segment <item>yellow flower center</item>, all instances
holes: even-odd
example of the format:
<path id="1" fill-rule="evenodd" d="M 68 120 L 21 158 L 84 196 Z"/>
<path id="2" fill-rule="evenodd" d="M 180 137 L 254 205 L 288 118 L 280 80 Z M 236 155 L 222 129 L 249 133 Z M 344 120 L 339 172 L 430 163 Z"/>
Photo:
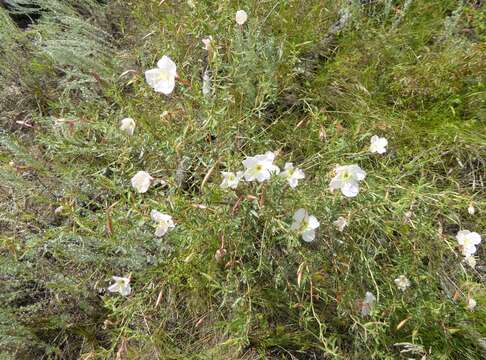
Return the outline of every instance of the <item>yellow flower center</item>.
<path id="1" fill-rule="evenodd" d="M 309 223 L 307 219 L 303 219 L 300 225 L 299 230 L 301 233 L 305 231 L 308 227 Z"/>
<path id="2" fill-rule="evenodd" d="M 348 181 L 352 176 L 350 172 L 345 170 L 341 174 L 341 180 L 344 181 Z"/>
<path id="3" fill-rule="evenodd" d="M 165 70 L 161 69 L 158 74 L 157 76 L 157 80 L 160 81 L 168 81 L 170 78 L 169 73 Z"/>

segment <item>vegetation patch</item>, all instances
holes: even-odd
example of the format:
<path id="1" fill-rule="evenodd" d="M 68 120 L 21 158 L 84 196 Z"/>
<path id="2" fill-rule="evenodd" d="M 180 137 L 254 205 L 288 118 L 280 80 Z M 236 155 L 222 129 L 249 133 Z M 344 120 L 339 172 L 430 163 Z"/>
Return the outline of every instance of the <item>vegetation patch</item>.
<path id="1" fill-rule="evenodd" d="M 11 359 L 479 359 L 486 357 L 486 312 L 484 223 L 485 139 L 485 8 L 482 1 L 346 1 L 183 1 L 5 0 L 0 8 L 0 173 L 0 358 Z"/>

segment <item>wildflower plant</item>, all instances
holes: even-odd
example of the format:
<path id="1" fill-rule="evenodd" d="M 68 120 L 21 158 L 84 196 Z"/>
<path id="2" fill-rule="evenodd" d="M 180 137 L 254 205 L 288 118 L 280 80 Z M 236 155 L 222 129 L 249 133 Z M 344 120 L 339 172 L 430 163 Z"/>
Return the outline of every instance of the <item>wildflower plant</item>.
<path id="1" fill-rule="evenodd" d="M 13 0 L 0 10 L 0 85 L 5 96 L 0 98 L 2 206 L 0 246 L 0 334 L 0 354 L 6 358 L 128 358 L 141 355 L 150 358 L 283 358 L 388 359 L 401 357 L 479 360 L 484 357 L 484 247 L 480 240 L 484 229 L 482 109 L 483 83 L 481 70 L 482 8 L 473 2 L 456 3 L 440 1 L 328 2 L 325 9 L 314 2 L 246 2 L 238 12 L 234 2 L 188 1 L 143 1 L 119 2 L 36 0 L 29 2 Z"/>

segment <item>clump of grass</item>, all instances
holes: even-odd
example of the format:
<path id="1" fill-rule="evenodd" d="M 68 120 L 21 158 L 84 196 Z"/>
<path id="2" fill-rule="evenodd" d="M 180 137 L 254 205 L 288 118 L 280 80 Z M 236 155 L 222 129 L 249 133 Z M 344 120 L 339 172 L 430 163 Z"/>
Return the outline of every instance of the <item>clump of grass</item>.
<path id="1" fill-rule="evenodd" d="M 471 3 L 390 1 L 352 3 L 343 0 L 324 7 L 314 2 L 245 2 L 249 20 L 243 27 L 234 23 L 236 8 L 232 2 L 112 2 L 108 5 L 40 0 L 33 3 L 43 14 L 28 29 L 18 29 L 5 10 L 0 10 L 2 47 L 15 62 L 0 61 L 2 92 L 24 94 L 24 100 L 9 101 L 2 109 L 2 122 L 12 124 L 1 134 L 2 232 L 0 239 L 0 323 L 2 356 L 14 358 L 114 358 L 349 359 L 374 358 L 479 359 L 485 356 L 484 244 L 479 245 L 475 271 L 464 263 L 454 235 L 461 229 L 483 232 L 485 143 L 482 134 L 484 82 L 481 53 L 483 7 Z M 270 150 L 277 151 L 276 165 L 292 162 L 304 170 L 307 177 L 292 191 L 278 176 L 262 184 L 242 183 L 235 191 L 220 189 L 221 171 L 239 171 L 243 158 Z M 165 53 L 177 63 L 180 80 L 170 97 L 155 93 L 145 82 L 143 74 Z M 328 189 L 335 164 L 359 164 L 368 174 L 357 197 L 350 200 Z M 296 209 L 305 208 L 321 221 L 314 243 L 305 243 L 289 228 Z M 130 179 L 140 169 L 164 180 L 142 195 L 131 190 Z M 155 238 L 151 209 L 172 215 L 177 227 L 162 238 Z M 112 275 L 130 275 L 132 292 L 127 298 L 106 292 Z M 381 156 L 368 153 L 370 137 L 377 134 L 389 140 L 388 152 Z M 118 129 L 120 119 L 130 116 L 137 121 L 134 136 L 128 136 Z M 377 299 L 368 316 L 361 312 L 365 292 L 372 292 Z M 211 95 L 202 95 L 202 77 L 206 69 L 211 77 Z M 412 285 L 402 293 L 393 279 L 405 274 Z M 215 47 L 209 53 L 202 49 L 202 38 L 212 35 Z M 350 221 L 342 233 L 333 223 L 341 215 Z M 474 312 L 466 309 L 469 297 L 478 301 Z M 346 24 L 332 32 L 345 13 Z M 472 204 L 476 214 L 467 213 Z"/>

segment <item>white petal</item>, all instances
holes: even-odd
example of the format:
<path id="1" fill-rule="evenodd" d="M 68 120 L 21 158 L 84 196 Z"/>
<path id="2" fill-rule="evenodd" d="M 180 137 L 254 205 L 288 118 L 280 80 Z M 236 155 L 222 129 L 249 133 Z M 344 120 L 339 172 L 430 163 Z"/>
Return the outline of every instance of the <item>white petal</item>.
<path id="1" fill-rule="evenodd" d="M 141 193 L 145 193 L 148 189 L 153 179 L 148 172 L 143 171 L 139 171 L 132 177 L 131 182 L 132 186 L 137 192 Z"/>
<path id="2" fill-rule="evenodd" d="M 462 251 L 465 257 L 471 256 L 471 255 L 475 254 L 477 250 L 475 245 L 471 244 L 467 244 L 469 245 L 463 245 Z"/>
<path id="3" fill-rule="evenodd" d="M 175 87 L 175 78 L 171 77 L 173 78 L 171 78 L 167 80 L 161 80 L 155 83 L 154 90 L 157 92 L 164 93 L 162 94 L 168 95 L 172 93 Z"/>
<path id="4" fill-rule="evenodd" d="M 472 298 L 468 298 L 467 303 L 467 308 L 469 311 L 473 311 L 475 308 L 477 304 L 477 302 Z"/>
<path id="5" fill-rule="evenodd" d="M 243 10 L 239 10 L 236 12 L 235 19 L 237 23 L 237 24 L 242 25 L 246 22 L 248 17 L 247 13 Z"/>
<path id="6" fill-rule="evenodd" d="M 478 233 L 474 232 L 473 232 L 468 235 L 468 236 L 472 244 L 476 245 L 480 244 L 481 240 L 481 237 Z"/>
<path id="7" fill-rule="evenodd" d="M 318 228 L 320 224 L 319 223 L 315 216 L 311 215 L 310 215 L 308 219 L 308 227 L 312 229 L 314 229 Z"/>
<path id="8" fill-rule="evenodd" d="M 158 222 L 162 221 L 162 213 L 156 210 L 151 210 L 150 216 L 153 221 Z"/>
<path id="9" fill-rule="evenodd" d="M 376 297 L 371 292 L 367 291 L 365 294 L 364 303 L 370 304 L 370 305 L 374 303 L 376 301 Z"/>
<path id="10" fill-rule="evenodd" d="M 293 189 L 297 187 L 298 183 L 298 180 L 296 178 L 290 177 L 289 179 L 288 177 L 288 182 L 289 186 Z"/>
<path id="11" fill-rule="evenodd" d="M 313 229 L 306 231 L 303 233 L 302 234 L 302 239 L 307 242 L 312 242 L 315 238 L 315 230 Z"/>
<path id="12" fill-rule="evenodd" d="M 355 178 L 360 181 L 364 179 L 366 176 L 366 172 L 363 170 L 357 165 L 351 165 L 351 171 Z"/>
<path id="13" fill-rule="evenodd" d="M 267 168 L 270 173 L 275 174 L 279 174 L 280 172 L 280 168 L 277 166 L 272 164 L 267 167 Z"/>
<path id="14" fill-rule="evenodd" d="M 386 147 L 388 144 L 388 140 L 386 138 L 382 137 L 380 139 L 379 137 L 377 144 L 381 147 Z"/>
<path id="15" fill-rule="evenodd" d="M 120 292 L 121 295 L 123 296 L 127 296 L 131 293 L 131 289 L 130 285 L 125 285 L 127 286 L 121 287 Z"/>
<path id="16" fill-rule="evenodd" d="M 341 189 L 342 194 L 347 197 L 355 197 L 359 192 L 359 185 L 357 182 L 353 181 L 349 181 L 344 184 Z"/>
<path id="17" fill-rule="evenodd" d="M 462 230 L 457 233 L 456 238 L 459 244 L 462 245 L 463 245 L 467 235 L 471 233 L 470 232 L 469 230 Z"/>
<path id="18" fill-rule="evenodd" d="M 242 161 L 243 166 L 246 168 L 250 168 L 255 166 L 258 162 L 255 158 L 256 157 L 247 157 L 246 159 Z"/>
<path id="19" fill-rule="evenodd" d="M 206 70 L 203 75 L 202 92 L 204 96 L 206 96 L 210 95 L 211 91 L 211 80 L 208 71 Z"/>
<path id="20" fill-rule="evenodd" d="M 239 182 L 241 180 L 244 174 L 244 172 L 242 171 L 238 171 L 236 174 L 236 176 Z"/>
<path id="21" fill-rule="evenodd" d="M 116 281 L 115 283 L 109 286 L 108 289 L 109 292 L 119 292 L 120 290 L 120 286 Z"/>
<path id="22" fill-rule="evenodd" d="M 228 188 L 236 189 L 241 178 L 241 172 L 240 172 L 236 175 L 232 172 L 223 172 L 224 179 L 221 185 L 220 184 L 221 188 Z M 237 175 L 239 174 L 240 176 Z"/>
<path id="23" fill-rule="evenodd" d="M 220 186 L 222 189 L 230 187 L 231 183 L 230 178 L 235 175 L 234 174 L 233 172 L 222 172 L 223 180 Z"/>
<path id="24" fill-rule="evenodd" d="M 155 236 L 157 237 L 161 237 L 165 235 L 167 233 L 168 229 L 168 228 L 166 224 L 161 224 L 156 227 Z"/>
<path id="25" fill-rule="evenodd" d="M 275 156 L 274 152 L 270 151 L 268 151 L 263 155 L 265 159 L 266 160 L 270 162 L 273 162 L 275 158 Z"/>
<path id="26" fill-rule="evenodd" d="M 294 168 L 293 163 L 289 162 L 286 162 L 284 166 L 284 170 L 290 170 L 288 169 L 292 170 Z"/>
<path id="27" fill-rule="evenodd" d="M 302 222 L 303 220 L 307 215 L 307 211 L 305 209 L 301 208 L 299 208 L 294 214 L 293 219 L 297 222 Z"/>
<path id="28" fill-rule="evenodd" d="M 293 177 L 297 179 L 303 179 L 305 178 L 305 174 L 302 169 L 296 168 L 294 172 Z"/>
<path id="29" fill-rule="evenodd" d="M 379 154 L 383 154 L 386 153 L 386 148 L 384 147 L 381 147 L 377 148 L 376 152 Z"/>
<path id="30" fill-rule="evenodd" d="M 265 171 L 261 171 L 256 174 L 256 178 L 258 182 L 262 182 L 267 180 L 270 179 L 270 172 L 267 170 L 263 170 Z"/>
<path id="31" fill-rule="evenodd" d="M 329 186 L 332 191 L 337 190 L 335 189 L 340 189 L 342 186 L 343 185 L 338 175 L 336 175 L 330 182 Z"/>
<path id="32" fill-rule="evenodd" d="M 133 135 L 135 127 L 136 126 L 135 123 L 134 119 L 130 118 L 125 118 L 120 121 L 120 130 L 125 131 L 129 136 Z"/>
<path id="33" fill-rule="evenodd" d="M 158 81 L 159 75 L 160 77 L 161 70 L 157 68 L 153 69 L 152 69 L 145 71 L 145 77 L 147 82 L 151 87 L 155 87 Z"/>
<path id="34" fill-rule="evenodd" d="M 247 181 L 251 181 L 255 180 L 255 175 L 249 170 L 248 170 L 244 172 L 244 179 Z"/>
<path id="35" fill-rule="evenodd" d="M 176 77 L 177 73 L 177 67 L 170 57 L 164 55 L 158 62 L 157 64 L 157 68 L 166 70 L 172 77 Z"/>

